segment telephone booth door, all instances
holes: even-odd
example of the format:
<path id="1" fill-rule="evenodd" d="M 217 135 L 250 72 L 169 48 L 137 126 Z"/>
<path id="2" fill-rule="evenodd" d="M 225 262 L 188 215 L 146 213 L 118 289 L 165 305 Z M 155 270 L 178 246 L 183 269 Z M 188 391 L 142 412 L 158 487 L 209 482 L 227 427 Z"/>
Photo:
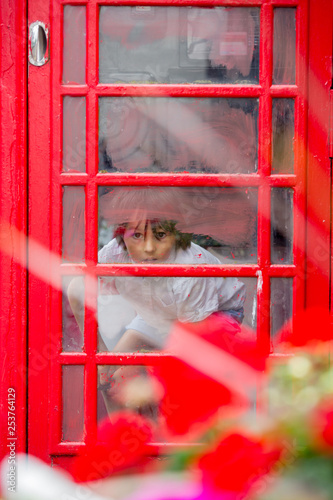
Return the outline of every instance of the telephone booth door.
<path id="1" fill-rule="evenodd" d="M 330 224 L 330 191 L 328 134 L 331 45 L 331 28 L 332 3 L 302 0 L 206 1 L 171 1 L 55 0 L 48 2 L 29 0 L 29 26 L 39 20 L 47 52 L 40 65 L 29 64 L 29 272 L 29 368 L 28 451 L 65 468 L 79 451 L 95 438 L 97 424 L 106 412 L 98 387 L 100 382 L 98 368 L 107 366 L 144 368 L 168 362 L 168 355 L 147 348 L 132 352 L 113 352 L 113 347 L 138 312 L 111 290 L 113 281 L 140 279 L 149 286 L 162 283 L 167 289 L 171 280 L 236 278 L 245 286 L 244 320 L 263 347 L 274 356 L 280 355 L 273 339 L 282 327 L 290 326 L 295 313 L 313 304 L 329 308 Z M 113 239 L 115 231 L 130 222 L 136 209 L 136 220 L 156 221 L 162 211 L 163 220 L 182 222 L 181 232 L 192 235 L 192 242 L 214 257 L 210 263 L 166 261 L 152 262 L 101 258 L 98 252 Z M 77 324 L 68 297 L 69 286 L 77 277 L 81 280 L 84 305 L 81 331 Z M 148 191 L 152 196 L 141 203 L 139 193 Z M 160 308 L 168 309 L 167 296 Z M 194 321 L 194 310 L 187 316 Z"/>

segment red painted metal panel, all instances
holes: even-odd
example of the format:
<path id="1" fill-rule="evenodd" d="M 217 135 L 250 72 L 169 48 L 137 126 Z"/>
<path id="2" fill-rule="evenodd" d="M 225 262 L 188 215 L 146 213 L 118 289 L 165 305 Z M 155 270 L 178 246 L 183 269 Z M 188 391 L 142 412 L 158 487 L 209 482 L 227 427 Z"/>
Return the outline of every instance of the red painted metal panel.
<path id="1" fill-rule="evenodd" d="M 63 125 L 62 120 L 63 102 L 58 90 L 61 85 L 63 70 L 63 11 L 58 2 L 52 2 L 52 9 L 49 14 L 52 32 L 51 41 L 51 51 L 52 55 L 50 71 L 48 78 L 44 83 L 50 87 L 49 93 L 52 97 L 49 102 L 49 114 L 48 118 L 51 128 L 49 170 L 49 191 L 50 201 L 48 206 L 49 214 L 44 221 L 49 224 L 48 230 L 50 234 L 49 248 L 56 255 L 62 256 L 62 188 L 57 181 L 62 169 L 62 143 Z M 50 449 L 50 440 L 61 441 L 62 407 L 62 375 L 61 366 L 57 361 L 62 348 L 61 336 L 62 330 L 61 285 L 61 276 L 57 270 L 57 277 L 59 288 L 49 288 L 49 301 L 52 306 L 49 312 L 49 322 L 48 329 L 54 344 L 54 357 L 50 361 L 48 372 L 49 381 L 48 386 L 48 403 L 49 419 L 47 432 L 43 444 L 48 460 L 51 460 Z M 55 49 L 58 54 L 55 56 Z M 57 49 L 54 48 L 57 43 Z"/>
<path id="2" fill-rule="evenodd" d="M 294 312 L 304 306 L 304 290 L 307 281 L 307 305 L 318 303 L 328 306 L 330 251 L 328 233 L 330 187 L 326 177 L 328 173 L 325 146 L 327 140 L 328 114 L 327 82 L 331 77 L 328 68 L 331 61 L 332 32 L 331 19 L 332 9 L 331 2 L 325 0 L 327 12 L 313 0 L 268 1 L 253 0 L 250 6 L 260 6 L 260 76 L 258 85 L 98 85 L 98 2 L 94 0 L 53 1 L 45 5 L 39 0 L 31 0 L 28 21 L 41 20 L 50 25 L 52 33 L 51 62 L 42 68 L 30 68 L 30 119 L 32 127 L 30 167 L 30 214 L 31 236 L 59 256 L 62 246 L 62 186 L 83 186 L 85 190 L 86 218 L 85 264 L 58 264 L 57 273 L 51 282 L 60 284 L 61 276 L 85 273 L 94 277 L 102 275 L 173 276 L 250 276 L 258 278 L 258 339 L 269 351 L 270 345 L 270 277 L 294 277 Z M 154 186 L 258 186 L 258 261 L 257 265 L 185 266 L 105 265 L 97 264 L 98 185 Z M 254 97 L 259 99 L 259 134 L 258 173 L 242 175 L 166 174 L 98 174 L 98 100 L 99 96 L 202 97 Z M 53 454 L 58 465 L 62 463 L 61 455 L 75 454 L 83 443 L 61 442 L 61 365 L 85 365 L 85 404 L 86 440 L 93 439 L 96 431 L 97 382 L 96 365 L 101 363 L 124 364 L 153 364 L 167 361 L 167 357 L 156 354 L 126 355 L 108 353 L 96 354 L 97 326 L 94 311 L 86 307 L 85 326 L 86 335 L 84 353 L 61 353 L 61 292 L 31 275 L 30 289 L 31 299 L 29 310 L 30 317 L 31 353 L 36 356 L 46 346 L 52 346 L 45 368 L 41 368 L 30 390 L 30 450 L 48 460 Z M 62 85 L 62 37 L 63 7 L 68 4 L 85 6 L 87 17 L 87 52 L 86 85 Z M 62 100 L 64 96 L 81 96 L 86 98 L 86 173 L 62 172 Z M 296 25 L 296 85 L 272 85 L 274 7 L 297 6 Z M 294 265 L 271 265 L 271 187 L 289 187 L 294 191 Z M 287 98 L 295 99 L 295 138 L 294 142 L 295 174 L 271 174 L 272 147 L 272 98 Z M 185 5 L 208 6 L 217 5 L 240 6 L 249 4 L 238 0 L 221 1 L 195 0 L 174 1 L 129 0 L 125 2 L 103 0 L 103 5 Z M 307 239 L 309 258 L 305 262 L 305 230 L 307 214 L 310 218 Z M 310 108 L 308 151 L 307 145 L 307 112 Z M 307 154 L 309 179 L 306 193 L 306 166 Z M 309 33 L 311 42 L 309 67 L 308 62 L 308 47 Z M 308 67 L 310 71 L 310 92 L 308 97 Z M 46 416 L 42 422 L 35 417 L 41 413 Z M 326 43 L 321 43 L 324 25 Z M 317 257 L 323 246 L 325 255 Z M 42 95 L 43 107 L 37 108 Z M 40 390 L 48 396 L 40 399 Z M 318 276 L 316 265 L 322 272 Z M 318 237 L 322 243 L 318 248 Z"/>
<path id="3" fill-rule="evenodd" d="M 99 78 L 98 61 L 99 19 L 99 5 L 95 2 L 91 2 L 87 7 L 87 37 L 89 41 L 87 48 L 87 85 L 90 90 L 87 96 L 87 130 L 89 130 L 87 144 L 87 173 L 89 178 L 93 178 L 98 172 L 98 97 L 95 91 Z M 95 312 L 86 307 L 85 314 L 85 331 L 90 333 L 86 337 L 86 351 L 89 359 L 86 366 L 85 379 L 85 407 L 86 429 L 86 443 L 92 442 L 96 438 L 97 418 L 97 369 L 95 355 L 97 348 L 97 321 Z M 96 222 L 98 219 L 98 188 L 96 184 L 89 181 L 86 187 L 87 205 L 87 224 L 86 247 L 86 261 L 96 263 L 97 257 L 98 226 Z M 97 304 L 97 280 L 93 291 L 95 303 Z"/>
<path id="4" fill-rule="evenodd" d="M 48 425 L 49 415 L 52 410 L 49 406 L 50 383 L 49 376 L 49 364 L 56 354 L 57 346 L 54 339 L 50 337 L 50 287 L 47 282 L 49 278 L 50 268 L 46 254 L 44 273 L 44 280 L 30 273 L 29 278 L 29 379 L 28 438 L 28 448 L 29 452 L 42 458 L 46 461 L 50 460 L 47 447 Z M 29 65 L 28 90 L 29 108 L 29 232 L 31 240 L 42 245 L 46 249 L 50 249 L 50 169 L 51 165 L 50 156 L 50 105 L 51 97 L 50 86 L 51 61 L 40 67 Z M 51 30 L 50 15 L 50 3 L 39 0 L 28 3 L 28 24 L 40 20 Z M 33 256 L 32 241 L 29 244 L 29 261 Z"/>
<path id="5" fill-rule="evenodd" d="M 141 174 L 125 173 L 111 173 L 97 174 L 94 179 L 89 179 L 89 184 L 95 184 L 101 186 L 106 185 L 143 186 L 147 185 L 152 186 L 227 186 L 241 187 L 244 186 L 249 187 L 263 185 L 273 187 L 278 187 L 282 186 L 291 187 L 296 185 L 296 176 L 292 174 L 287 174 L 282 176 L 272 175 L 268 177 L 258 174 L 195 174 L 188 175 L 188 173 L 166 174 L 162 173 L 158 174 L 153 173 Z M 89 177 L 85 174 L 65 172 L 61 176 L 59 182 L 64 185 L 86 185 Z"/>
<path id="6" fill-rule="evenodd" d="M 1 186 L 0 209 L 0 271 L 1 293 L 0 324 L 1 380 L 0 403 L 1 422 L 0 429 L 0 459 L 9 453 L 8 438 L 13 438 L 15 453 L 26 450 L 26 273 L 25 268 L 26 248 L 24 239 L 19 242 L 16 237 L 16 229 L 25 234 L 27 229 L 26 186 L 26 164 L 27 160 L 26 127 L 26 107 L 27 103 L 26 70 L 27 53 L 26 44 L 26 0 L 5 0 L 1 2 L 0 17 L 0 74 L 1 81 L 0 104 L 0 178 Z M 10 400 L 14 405 L 8 405 L 8 389 L 15 389 L 15 400 L 11 395 Z M 8 427 L 8 422 L 14 422 L 16 426 L 13 436 L 12 426 Z"/>
<path id="7" fill-rule="evenodd" d="M 308 66 L 309 90 L 308 104 L 309 110 L 307 153 L 307 235 L 306 246 L 307 250 L 306 275 L 306 306 L 319 306 L 327 308 L 330 306 L 330 288 L 331 250 L 330 246 L 331 218 L 331 185 L 330 164 L 328 148 L 329 114 L 329 95 L 332 82 L 332 26 L 333 6 L 331 0 L 320 1 L 320 8 L 316 8 L 316 2 L 310 2 L 309 47 L 309 62 Z"/>
<path id="8" fill-rule="evenodd" d="M 293 281 L 293 316 L 300 310 L 304 309 L 305 293 L 305 277 L 303 272 L 305 264 L 305 241 L 306 221 L 305 217 L 306 207 L 306 161 L 305 146 L 307 139 L 307 115 L 308 89 L 307 85 L 308 79 L 307 63 L 308 59 L 308 35 L 309 19 L 308 4 L 304 3 L 303 9 L 297 9 L 296 21 L 298 28 L 296 31 L 296 82 L 298 89 L 298 95 L 295 99 L 295 126 L 294 149 L 294 169 L 297 181 L 294 190 L 294 228 L 293 251 L 294 262 L 297 268 L 297 274 Z"/>
<path id="9" fill-rule="evenodd" d="M 87 273 L 87 275 L 96 276 L 132 275 L 135 276 L 187 276 L 201 277 L 214 276 L 231 276 L 235 275 L 244 277 L 249 276 L 257 276 L 259 270 L 262 268 L 263 264 L 253 265 L 252 264 L 244 265 L 235 264 L 195 266 L 188 265 L 156 264 L 149 265 L 141 264 L 134 265 L 130 264 L 99 264 L 94 268 L 83 265 L 75 265 L 66 264 L 61 267 L 63 275 L 71 275 Z M 297 271 L 296 266 L 290 265 L 271 265 L 267 271 L 270 276 L 289 276 L 296 275 Z M 262 262 L 263 256 L 260 257 Z"/>
<path id="10" fill-rule="evenodd" d="M 271 4 L 262 5 L 261 13 L 260 32 L 261 37 L 260 41 L 261 59 L 260 83 L 263 90 L 259 106 L 259 140 L 258 163 L 258 173 L 262 179 L 267 179 L 270 174 L 271 155 L 272 117 L 272 109 L 270 91 L 272 76 L 272 39 L 273 9 Z M 258 303 L 257 308 L 258 319 L 257 326 L 257 333 L 258 341 L 268 353 L 270 350 L 270 339 L 269 335 L 270 331 L 270 284 L 267 272 L 270 264 L 270 187 L 265 181 L 260 183 L 258 198 L 258 261 L 259 269 L 257 272 L 258 283 L 257 288 L 257 299 Z"/>

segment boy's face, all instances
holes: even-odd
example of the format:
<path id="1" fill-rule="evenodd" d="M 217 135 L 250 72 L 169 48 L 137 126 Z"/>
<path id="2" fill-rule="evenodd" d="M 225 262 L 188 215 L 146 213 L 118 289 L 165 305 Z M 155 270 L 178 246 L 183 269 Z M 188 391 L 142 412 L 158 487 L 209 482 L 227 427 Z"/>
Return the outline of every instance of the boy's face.
<path id="1" fill-rule="evenodd" d="M 169 233 L 156 223 L 151 224 L 149 221 L 140 221 L 128 223 L 123 237 L 126 248 L 132 260 L 136 262 L 154 262 L 158 261 L 162 262 L 168 259 L 172 250 L 175 245 L 175 235 Z"/>

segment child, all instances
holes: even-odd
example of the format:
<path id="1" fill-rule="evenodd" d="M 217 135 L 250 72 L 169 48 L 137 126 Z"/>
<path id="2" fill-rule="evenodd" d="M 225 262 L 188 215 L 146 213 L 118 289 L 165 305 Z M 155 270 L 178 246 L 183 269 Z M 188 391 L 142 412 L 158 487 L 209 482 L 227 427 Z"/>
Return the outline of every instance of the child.
<path id="1" fill-rule="evenodd" d="M 118 277 L 103 278 L 112 294 L 118 294 L 131 304 L 136 313 L 134 319 L 127 325 L 124 333 L 114 348 L 113 352 L 132 352 L 144 348 L 154 349 L 163 347 L 174 322 L 200 322 L 212 314 L 223 314 L 228 315 L 236 333 L 243 318 L 243 309 L 245 297 L 245 285 L 236 278 L 214 277 L 159 277 L 117 276 Z M 149 188 L 138 189 L 134 193 L 129 191 L 129 197 L 122 196 L 109 200 L 105 197 L 107 209 L 114 219 L 114 238 L 100 250 L 98 257 L 99 263 L 140 264 L 220 265 L 220 261 L 208 251 L 191 241 L 193 235 L 179 230 L 175 219 L 180 219 L 177 213 L 180 197 L 176 190 L 171 191 L 161 190 L 149 191 Z M 73 280 L 68 289 L 68 297 L 74 314 L 82 331 L 83 323 L 83 303 L 77 280 Z M 100 371 L 100 384 L 109 387 L 110 376 L 115 380 L 118 370 L 113 366 Z M 102 348 L 107 349 L 101 340 Z M 105 219 L 111 220 L 111 215 Z M 114 215 L 117 209 L 119 214 Z M 124 374 L 119 374 L 122 379 Z"/>
<path id="2" fill-rule="evenodd" d="M 117 277 L 112 279 L 113 293 L 120 293 L 133 307 L 138 315 L 127 326 L 127 331 L 116 347 L 131 350 L 139 346 L 143 337 L 157 347 L 162 347 L 174 321 L 189 322 L 199 322 L 214 313 L 223 313 L 229 315 L 239 322 L 243 320 L 243 308 L 245 296 L 245 285 L 236 278 L 208 277 L 199 278 L 191 277 L 135 277 Z M 162 220 L 140 220 L 119 225 L 115 231 L 115 237 L 99 251 L 99 263 L 132 263 L 200 265 L 207 264 L 219 265 L 220 261 L 208 251 L 191 241 L 191 235 L 179 232 L 174 221 Z"/>

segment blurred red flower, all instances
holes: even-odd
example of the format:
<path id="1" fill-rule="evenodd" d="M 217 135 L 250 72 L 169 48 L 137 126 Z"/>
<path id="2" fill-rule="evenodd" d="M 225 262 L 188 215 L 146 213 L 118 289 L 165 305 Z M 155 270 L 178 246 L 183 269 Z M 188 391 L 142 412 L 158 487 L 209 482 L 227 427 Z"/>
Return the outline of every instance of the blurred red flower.
<path id="1" fill-rule="evenodd" d="M 315 409 L 311 416 L 311 420 L 310 424 L 315 439 L 315 443 L 320 449 L 324 449 L 333 455 L 333 398 L 329 398 L 321 402 Z"/>
<path id="2" fill-rule="evenodd" d="M 164 415 L 168 429 L 175 434 L 184 434 L 190 431 L 202 430 L 202 425 L 208 425 L 210 417 L 214 416 L 220 407 L 231 409 L 244 410 L 254 398 L 259 375 L 265 368 L 266 353 L 259 349 L 256 342 L 255 334 L 244 329 L 234 320 L 226 315 L 214 314 L 202 322 L 194 323 L 176 323 L 171 333 L 169 342 L 166 351 L 172 353 L 174 357 L 155 371 L 164 389 L 164 394 L 160 406 L 160 411 Z"/>
<path id="3" fill-rule="evenodd" d="M 258 479 L 270 472 L 273 466 L 279 459 L 282 450 L 275 444 L 268 442 L 247 437 L 239 433 L 233 433 L 224 438 L 215 448 L 199 458 L 198 465 L 203 475 L 203 483 L 213 489 L 221 490 L 227 492 L 236 492 L 246 494 Z"/>
<path id="4" fill-rule="evenodd" d="M 277 334 L 274 342 L 277 343 L 288 344 L 295 347 L 316 347 L 318 344 L 332 340 L 333 336 L 333 326 L 332 319 L 329 312 L 326 309 L 318 307 L 300 311 L 294 316 L 292 320 L 285 324 Z"/>
<path id="5" fill-rule="evenodd" d="M 146 463 L 148 457 L 154 453 L 153 447 L 149 445 L 153 434 L 151 422 L 145 418 L 135 413 L 128 411 L 124 411 L 113 414 L 102 421 L 98 428 L 97 438 L 97 442 L 93 444 L 87 445 L 84 451 L 74 462 L 72 470 L 72 474 L 76 481 L 81 482 L 101 479 L 134 466 L 140 466 Z"/>

